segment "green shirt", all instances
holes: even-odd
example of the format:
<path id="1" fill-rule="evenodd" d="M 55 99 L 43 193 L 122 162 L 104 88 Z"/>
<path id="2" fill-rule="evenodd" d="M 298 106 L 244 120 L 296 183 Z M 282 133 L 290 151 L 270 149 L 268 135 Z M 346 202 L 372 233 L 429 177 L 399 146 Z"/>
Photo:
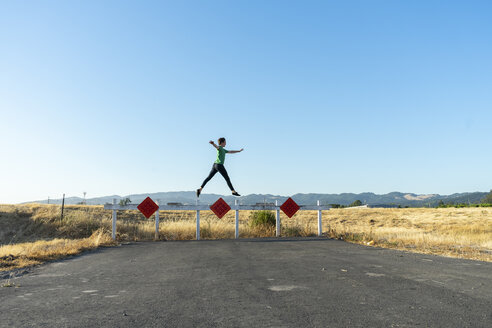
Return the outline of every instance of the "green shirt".
<path id="1" fill-rule="evenodd" d="M 214 163 L 220 164 L 224 164 L 225 158 L 225 154 L 229 152 L 229 151 L 225 149 L 221 146 L 219 146 L 217 150 L 217 158 L 215 162 Z"/>

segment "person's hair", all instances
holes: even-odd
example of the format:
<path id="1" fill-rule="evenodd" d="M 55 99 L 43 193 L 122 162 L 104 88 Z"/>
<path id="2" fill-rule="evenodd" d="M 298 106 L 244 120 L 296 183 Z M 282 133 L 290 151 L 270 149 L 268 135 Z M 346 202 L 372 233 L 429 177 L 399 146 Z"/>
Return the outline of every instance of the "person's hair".
<path id="1" fill-rule="evenodd" d="M 227 140 L 223 137 L 222 137 L 218 139 L 218 143 L 219 145 Z"/>

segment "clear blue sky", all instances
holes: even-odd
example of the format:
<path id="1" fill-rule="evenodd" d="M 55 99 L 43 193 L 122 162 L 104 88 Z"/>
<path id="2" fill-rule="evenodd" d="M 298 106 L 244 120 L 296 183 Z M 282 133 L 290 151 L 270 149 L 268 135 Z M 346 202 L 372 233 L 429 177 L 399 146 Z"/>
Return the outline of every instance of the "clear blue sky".
<path id="1" fill-rule="evenodd" d="M 66 196 L 96 196 L 167 191 L 195 190 L 206 176 L 215 158 L 215 150 L 206 142 L 224 136 L 228 141 L 228 149 L 246 148 L 244 152 L 227 156 L 225 165 L 239 193 L 271 193 L 275 194 L 365 192 L 385 193 L 393 191 L 446 194 L 469 191 L 488 191 L 492 186 L 492 1 L 395 1 L 373 1 L 0 1 L 0 107 L 1 119 L 0 204 Z M 203 191 L 228 194 L 226 183 L 218 174 Z"/>

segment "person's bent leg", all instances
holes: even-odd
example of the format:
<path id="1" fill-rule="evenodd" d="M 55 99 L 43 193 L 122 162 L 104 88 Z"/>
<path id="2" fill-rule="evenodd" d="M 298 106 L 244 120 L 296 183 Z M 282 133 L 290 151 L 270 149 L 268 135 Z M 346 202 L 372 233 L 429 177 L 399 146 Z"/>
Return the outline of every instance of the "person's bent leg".
<path id="1" fill-rule="evenodd" d="M 231 182 L 227 172 L 224 166 L 220 164 L 216 165 L 216 168 L 219 172 L 224 178 L 226 180 L 227 184 L 231 191 L 234 191 L 234 189 Z"/>
<path id="2" fill-rule="evenodd" d="M 218 171 L 215 166 L 214 164 L 208 176 L 203 182 L 201 186 L 202 189 L 208 182 L 209 181 L 210 181 L 217 172 Z"/>

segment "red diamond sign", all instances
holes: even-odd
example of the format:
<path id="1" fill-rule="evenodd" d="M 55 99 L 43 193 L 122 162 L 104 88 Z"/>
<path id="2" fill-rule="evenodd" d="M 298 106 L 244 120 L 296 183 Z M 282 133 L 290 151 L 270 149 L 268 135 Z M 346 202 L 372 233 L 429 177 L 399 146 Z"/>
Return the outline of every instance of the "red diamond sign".
<path id="1" fill-rule="evenodd" d="M 222 218 L 231 208 L 222 198 L 219 198 L 215 203 L 210 206 L 210 209 L 216 214 L 218 218 Z"/>
<path id="2" fill-rule="evenodd" d="M 150 218 L 159 207 L 150 197 L 147 197 L 144 201 L 137 206 L 138 209 L 146 218 Z"/>
<path id="3" fill-rule="evenodd" d="M 290 218 L 300 209 L 299 205 L 293 200 L 289 197 L 280 207 L 281 210 Z"/>

